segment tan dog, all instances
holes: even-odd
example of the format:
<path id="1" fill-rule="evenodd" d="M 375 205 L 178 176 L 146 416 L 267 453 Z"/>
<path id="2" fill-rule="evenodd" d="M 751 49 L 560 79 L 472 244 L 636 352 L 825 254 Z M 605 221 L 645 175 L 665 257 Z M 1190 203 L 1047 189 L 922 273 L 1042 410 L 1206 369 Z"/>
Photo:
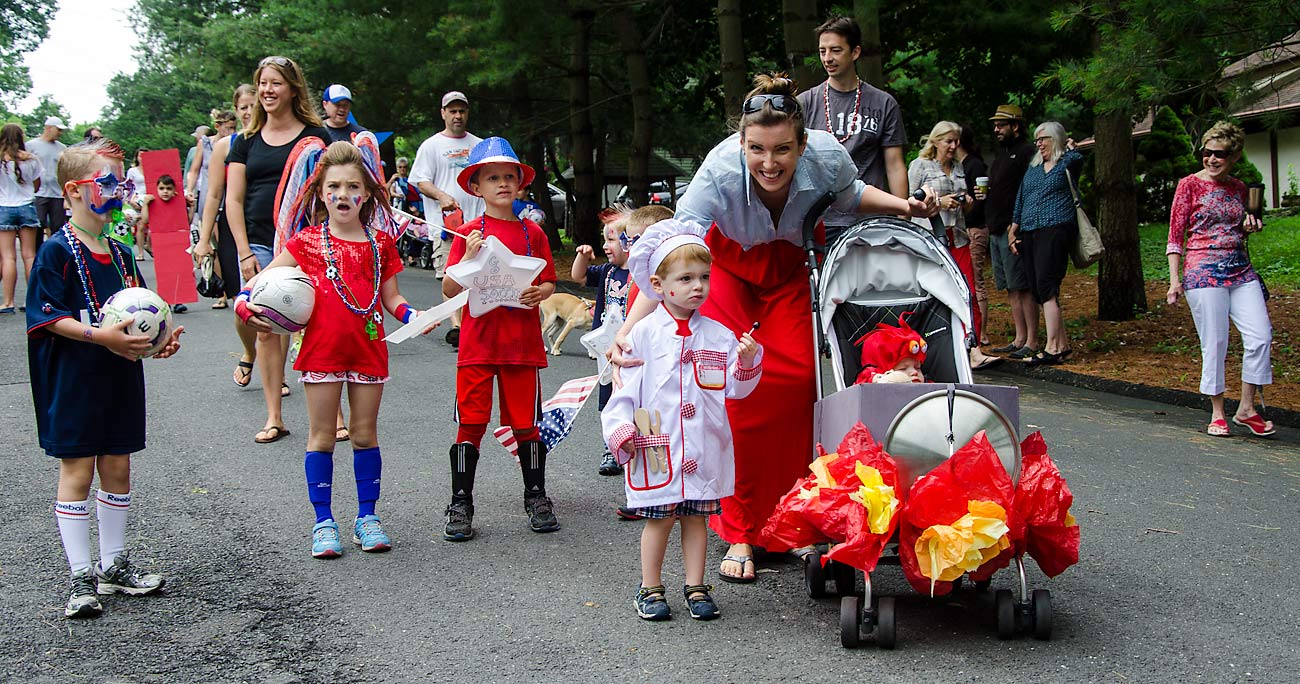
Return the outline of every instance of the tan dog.
<path id="1" fill-rule="evenodd" d="M 541 303 L 540 307 L 544 341 L 549 341 L 550 354 L 561 355 L 561 347 L 568 334 L 576 327 L 589 328 L 593 320 L 592 311 L 593 301 L 565 293 L 555 293 Z"/>

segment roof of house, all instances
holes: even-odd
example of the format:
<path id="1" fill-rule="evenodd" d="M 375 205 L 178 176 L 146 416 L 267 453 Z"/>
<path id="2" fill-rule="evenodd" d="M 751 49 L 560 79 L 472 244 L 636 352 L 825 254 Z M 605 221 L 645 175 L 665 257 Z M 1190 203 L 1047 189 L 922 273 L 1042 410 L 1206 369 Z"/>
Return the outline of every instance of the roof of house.
<path id="1" fill-rule="evenodd" d="M 1294 60 L 1300 59 L 1300 30 L 1275 44 L 1268 46 L 1250 54 L 1225 68 L 1222 75 L 1226 80 L 1251 72 L 1261 70 L 1267 67 L 1285 64 Z"/>

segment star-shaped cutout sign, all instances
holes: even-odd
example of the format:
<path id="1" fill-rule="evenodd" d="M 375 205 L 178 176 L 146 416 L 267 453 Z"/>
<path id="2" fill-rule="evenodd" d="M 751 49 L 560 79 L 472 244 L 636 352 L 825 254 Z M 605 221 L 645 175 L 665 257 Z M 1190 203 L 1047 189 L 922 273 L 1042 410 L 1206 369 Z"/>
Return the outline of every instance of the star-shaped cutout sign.
<path id="1" fill-rule="evenodd" d="M 602 325 L 581 336 L 580 340 L 583 346 L 596 358 L 600 375 L 600 384 L 606 385 L 612 381 L 613 366 L 605 356 L 605 352 L 610 348 L 619 329 L 624 324 L 624 318 L 618 310 L 606 310 L 602 316 Z"/>
<path id="2" fill-rule="evenodd" d="M 512 252 L 495 236 L 489 236 L 483 243 L 476 257 L 446 268 L 446 275 L 469 290 L 468 310 L 472 316 L 478 317 L 500 306 L 515 308 L 529 308 L 519 302 L 520 293 L 530 286 L 546 264 L 544 259 L 517 255 Z"/>

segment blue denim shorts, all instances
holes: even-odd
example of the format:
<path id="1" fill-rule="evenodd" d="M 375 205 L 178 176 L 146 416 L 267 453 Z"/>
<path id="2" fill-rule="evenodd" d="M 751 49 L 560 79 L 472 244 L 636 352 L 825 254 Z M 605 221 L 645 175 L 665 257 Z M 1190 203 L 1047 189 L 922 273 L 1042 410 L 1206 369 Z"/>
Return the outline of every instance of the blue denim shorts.
<path id="1" fill-rule="evenodd" d="M 249 247 L 258 264 L 259 271 L 265 269 L 274 257 L 274 252 L 271 246 L 250 243 Z M 241 287 L 246 283 L 241 274 L 240 281 Z"/>
<path id="2" fill-rule="evenodd" d="M 38 228 L 40 224 L 36 212 L 34 204 L 30 203 L 22 206 L 0 206 L 0 231 L 14 231 L 24 228 Z"/>

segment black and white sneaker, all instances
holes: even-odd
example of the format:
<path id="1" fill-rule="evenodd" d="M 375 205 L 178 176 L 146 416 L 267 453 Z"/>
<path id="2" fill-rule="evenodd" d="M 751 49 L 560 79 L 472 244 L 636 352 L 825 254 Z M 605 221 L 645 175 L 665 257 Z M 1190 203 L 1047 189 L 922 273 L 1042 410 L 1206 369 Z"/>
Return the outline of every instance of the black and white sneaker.
<path id="1" fill-rule="evenodd" d="M 535 532 L 542 533 L 560 530 L 560 524 L 553 511 L 553 503 L 547 496 L 528 496 L 525 500 L 525 509 L 530 519 L 530 528 Z"/>
<path id="2" fill-rule="evenodd" d="M 598 471 L 601 476 L 616 476 L 622 473 L 622 467 L 617 461 L 615 457 L 607 450 L 603 455 Z"/>
<path id="3" fill-rule="evenodd" d="M 65 607 L 65 618 L 83 618 L 96 617 L 102 613 L 102 606 L 97 597 L 95 574 L 91 568 L 87 567 L 70 575 L 70 596 Z"/>
<path id="4" fill-rule="evenodd" d="M 475 533 L 472 524 L 474 509 L 473 505 L 468 499 L 453 499 L 445 511 L 447 520 L 444 531 L 444 539 L 451 541 L 466 541 L 472 539 Z"/>
<path id="5" fill-rule="evenodd" d="M 112 566 L 105 571 L 100 570 L 96 566 L 97 594 L 108 595 L 119 593 L 135 596 L 150 594 L 162 588 L 165 583 L 164 578 L 158 574 L 141 572 L 131 564 L 128 553 L 124 552 L 115 559 Z"/>

